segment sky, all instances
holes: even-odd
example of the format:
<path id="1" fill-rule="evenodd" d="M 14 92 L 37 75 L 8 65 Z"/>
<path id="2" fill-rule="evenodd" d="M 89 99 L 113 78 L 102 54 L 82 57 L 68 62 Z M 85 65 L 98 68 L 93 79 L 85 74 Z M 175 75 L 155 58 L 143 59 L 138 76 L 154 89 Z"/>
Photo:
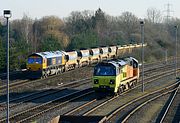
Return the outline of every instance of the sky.
<path id="1" fill-rule="evenodd" d="M 170 7 L 171 11 L 171 16 L 180 18 L 180 0 L 0 0 L 0 5 L 1 17 L 3 14 L 3 10 L 8 9 L 12 10 L 12 19 L 21 19 L 23 16 L 25 14 L 33 19 L 37 18 L 38 19 L 43 17 L 44 16 L 48 16 L 53 15 L 57 16 L 61 18 L 69 16 L 72 11 L 78 11 L 89 10 L 96 11 L 99 7 L 106 13 L 113 16 L 118 16 L 122 14 L 120 13 L 127 11 L 131 12 L 135 15 L 140 18 L 144 18 L 146 17 L 146 13 L 148 8 L 155 8 L 162 11 L 165 16 L 166 14 L 165 10 L 167 9 L 167 6 L 168 2 L 171 6 Z"/>

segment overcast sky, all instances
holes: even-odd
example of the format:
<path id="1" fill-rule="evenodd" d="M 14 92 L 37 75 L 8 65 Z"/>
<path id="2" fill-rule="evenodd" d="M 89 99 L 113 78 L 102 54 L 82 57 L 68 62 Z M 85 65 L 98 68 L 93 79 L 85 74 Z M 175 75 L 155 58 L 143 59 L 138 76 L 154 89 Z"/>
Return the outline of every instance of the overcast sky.
<path id="1" fill-rule="evenodd" d="M 53 15 L 55 15 L 61 18 L 69 16 L 69 14 L 73 11 L 93 10 L 94 11 L 98 9 L 99 7 L 108 14 L 110 15 L 117 16 L 122 14 L 120 13 L 127 11 L 131 12 L 140 18 L 145 18 L 147 9 L 152 7 L 162 11 L 165 16 L 165 10 L 168 8 L 164 6 L 169 3 L 171 4 L 170 8 L 173 12 L 172 11 L 171 16 L 177 17 L 180 18 L 180 0 L 0 0 L 0 5 L 1 15 L 3 15 L 3 10 L 5 9 L 9 9 L 11 10 L 13 15 L 12 19 L 21 19 L 24 13 L 34 19 L 36 18 L 40 18 L 44 16 Z"/>

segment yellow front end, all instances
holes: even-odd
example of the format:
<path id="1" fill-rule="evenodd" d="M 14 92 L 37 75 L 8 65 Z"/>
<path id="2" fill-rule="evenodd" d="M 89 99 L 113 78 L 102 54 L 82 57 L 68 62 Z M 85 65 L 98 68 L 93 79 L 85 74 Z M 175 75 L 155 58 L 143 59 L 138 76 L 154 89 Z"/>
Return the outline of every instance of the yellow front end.
<path id="1" fill-rule="evenodd" d="M 47 67 L 47 60 L 40 57 L 34 56 L 32 56 L 28 58 L 27 69 L 30 71 L 42 71 L 42 69 L 46 69 Z M 38 59 L 40 60 L 37 60 Z"/>
<path id="2" fill-rule="evenodd" d="M 93 88 L 96 90 L 103 91 L 107 91 L 116 92 L 116 88 L 117 78 L 116 76 L 94 76 L 93 79 Z"/>
<path id="3" fill-rule="evenodd" d="M 28 64 L 27 67 L 27 69 L 31 71 L 35 71 L 42 70 L 42 64 Z"/>

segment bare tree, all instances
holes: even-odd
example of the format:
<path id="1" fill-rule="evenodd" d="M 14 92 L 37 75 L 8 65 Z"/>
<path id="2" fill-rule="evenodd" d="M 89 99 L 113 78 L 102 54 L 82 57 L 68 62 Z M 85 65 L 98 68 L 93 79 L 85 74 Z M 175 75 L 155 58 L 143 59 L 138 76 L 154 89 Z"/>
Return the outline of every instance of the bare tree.
<path id="1" fill-rule="evenodd" d="M 21 21 L 22 27 L 22 31 L 24 34 L 25 39 L 27 43 L 28 44 L 32 39 L 32 30 L 33 20 L 31 18 L 24 14 L 24 15 Z"/>
<path id="2" fill-rule="evenodd" d="M 128 40 L 126 41 L 130 41 L 132 40 L 131 35 L 137 32 L 138 28 L 138 19 L 135 15 L 130 12 L 125 12 L 117 19 L 119 19 L 119 23 L 118 21 L 120 27 L 118 27 L 122 29 L 121 30 L 124 34 L 124 39 Z"/>
<path id="3" fill-rule="evenodd" d="M 157 8 L 150 8 L 148 9 L 147 10 L 147 18 L 149 22 L 154 23 L 158 23 L 162 22 L 162 16 L 161 11 L 156 9 Z"/>

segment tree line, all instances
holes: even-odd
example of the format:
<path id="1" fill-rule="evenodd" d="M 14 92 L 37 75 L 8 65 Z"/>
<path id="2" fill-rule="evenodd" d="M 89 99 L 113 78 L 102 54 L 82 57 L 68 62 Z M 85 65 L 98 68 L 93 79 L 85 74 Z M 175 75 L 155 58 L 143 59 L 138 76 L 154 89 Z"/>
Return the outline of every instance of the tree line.
<path id="1" fill-rule="evenodd" d="M 141 20 L 137 16 L 130 12 L 124 12 L 119 16 L 113 16 L 109 15 L 104 12 L 100 8 L 94 12 L 89 10 L 81 11 L 75 11 L 71 12 L 69 16 L 62 19 L 56 16 L 47 16 L 40 19 L 32 19 L 25 15 L 20 19 L 10 21 L 10 70 L 16 70 L 25 68 L 26 64 L 26 60 L 28 55 L 35 52 L 51 51 L 60 50 L 70 50 L 84 48 L 94 47 L 99 46 L 116 45 L 120 45 L 132 43 L 141 43 L 140 37 L 141 37 L 139 20 Z M 164 51 L 168 49 L 168 54 L 169 56 L 173 55 L 174 51 L 174 40 L 175 34 L 174 29 L 174 25 L 180 24 L 180 20 L 178 18 L 174 18 L 169 20 L 164 20 L 160 11 L 154 8 L 147 9 L 147 17 L 144 19 L 145 23 L 145 42 L 148 43 L 148 48 L 146 48 L 145 53 L 148 57 L 146 57 L 146 61 L 153 61 L 160 58 L 164 57 Z M 6 25 L 1 18 L 0 29 L 0 71 L 4 73 L 6 66 L 5 62 L 6 60 L 6 51 L 5 53 L 6 45 Z"/>

